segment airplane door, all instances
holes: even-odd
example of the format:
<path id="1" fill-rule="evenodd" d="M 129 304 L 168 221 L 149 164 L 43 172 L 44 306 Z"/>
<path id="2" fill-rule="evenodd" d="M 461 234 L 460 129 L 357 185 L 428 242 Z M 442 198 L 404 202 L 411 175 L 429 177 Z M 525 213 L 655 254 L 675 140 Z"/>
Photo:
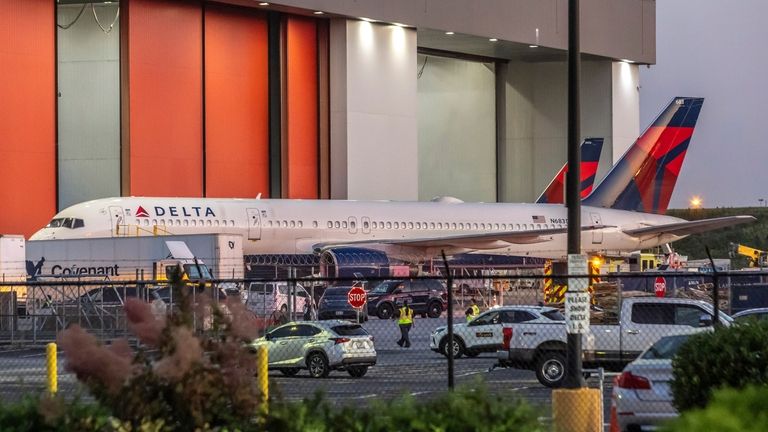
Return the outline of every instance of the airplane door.
<path id="1" fill-rule="evenodd" d="M 603 234 L 602 230 L 592 230 L 592 244 L 602 244 L 603 240 Z M 602 225 L 601 216 L 597 213 L 590 213 L 591 221 L 593 225 Z"/>
<path id="2" fill-rule="evenodd" d="M 112 231 L 112 236 L 117 237 L 123 235 L 127 235 L 128 228 L 124 216 L 124 212 L 122 207 L 116 206 L 109 206 L 110 216 L 110 223 Z"/>
<path id="3" fill-rule="evenodd" d="M 371 225 L 370 218 L 368 217 L 362 217 L 361 220 L 362 225 L 361 229 L 363 234 L 370 234 L 371 230 Z"/>
<path id="4" fill-rule="evenodd" d="M 357 218 L 355 217 L 349 217 L 348 220 L 349 234 L 353 234 L 357 233 L 358 228 L 357 227 Z"/>
<path id="5" fill-rule="evenodd" d="M 261 236 L 261 228 L 260 213 L 259 209 L 247 208 L 248 222 L 248 238 L 251 240 L 259 240 Z"/>

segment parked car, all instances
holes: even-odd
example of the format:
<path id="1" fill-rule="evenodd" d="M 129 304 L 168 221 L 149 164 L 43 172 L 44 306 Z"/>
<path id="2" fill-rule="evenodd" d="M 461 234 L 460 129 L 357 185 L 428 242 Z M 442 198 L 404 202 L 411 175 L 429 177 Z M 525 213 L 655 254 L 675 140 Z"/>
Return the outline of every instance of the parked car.
<path id="1" fill-rule="evenodd" d="M 286 314 L 288 310 L 289 294 L 290 285 L 286 282 L 251 282 L 248 287 L 246 304 L 246 308 L 251 311 L 260 316 L 268 316 L 277 310 Z M 294 315 L 303 314 L 307 305 L 307 301 L 310 296 L 300 283 L 295 284 L 295 296 L 293 306 Z"/>
<path id="2" fill-rule="evenodd" d="M 566 319 L 559 310 L 551 307 L 525 306 L 504 306 L 491 309 L 482 313 L 470 322 L 464 322 L 453 325 L 454 334 L 453 349 L 453 358 L 459 358 L 463 355 L 473 357 L 483 352 L 495 352 L 502 348 L 504 336 L 503 325 L 519 323 L 563 323 Z M 447 334 L 447 326 L 439 326 L 432 332 L 430 340 L 430 348 L 434 351 L 448 356 L 447 345 L 448 341 Z"/>
<path id="3" fill-rule="evenodd" d="M 359 310 L 352 307 L 348 302 L 348 294 L 352 287 L 350 286 L 333 286 L 327 288 L 320 299 L 318 307 L 318 320 L 341 319 L 349 319 L 361 323 L 368 320 L 368 311 L 365 305 Z"/>
<path id="4" fill-rule="evenodd" d="M 368 292 L 368 314 L 377 316 L 381 319 L 388 319 L 393 317 L 397 308 L 401 306 L 406 299 L 415 314 L 419 314 L 423 317 L 438 318 L 447 307 L 447 291 L 445 287 L 440 281 L 431 279 L 399 279 L 397 280 L 387 280 L 377 285 Z"/>
<path id="5" fill-rule="evenodd" d="M 737 313 L 731 316 L 735 321 L 739 323 L 747 321 L 752 319 L 757 320 L 768 320 L 768 308 L 755 308 L 753 309 L 748 309 Z"/>
<path id="6" fill-rule="evenodd" d="M 670 388 L 670 382 L 673 376 L 672 371 L 672 359 L 681 347 L 689 338 L 690 334 L 663 336 L 645 351 L 635 360 L 627 365 L 619 376 L 615 378 L 612 394 L 612 410 L 615 409 L 616 419 L 620 431 L 646 430 L 654 428 L 664 421 L 675 418 L 678 414 L 672 403 L 673 397 Z"/>
<path id="7" fill-rule="evenodd" d="M 365 376 L 369 367 L 375 365 L 377 360 L 373 338 L 361 325 L 339 320 L 315 321 L 292 322 L 276 328 L 263 337 L 252 342 L 249 346 L 254 351 L 263 345 L 268 347 L 268 369 L 280 371 L 285 376 L 293 376 L 303 369 L 308 370 L 311 377 L 316 378 L 327 377 L 332 370 L 346 371 L 351 377 L 358 378 Z"/>

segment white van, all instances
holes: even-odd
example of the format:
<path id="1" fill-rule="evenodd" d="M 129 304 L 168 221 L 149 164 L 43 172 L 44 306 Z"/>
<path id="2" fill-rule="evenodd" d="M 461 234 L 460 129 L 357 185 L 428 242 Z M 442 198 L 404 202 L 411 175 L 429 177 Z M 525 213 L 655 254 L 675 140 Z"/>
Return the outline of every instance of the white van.
<path id="1" fill-rule="evenodd" d="M 247 291 L 246 308 L 258 316 L 268 316 L 278 310 L 284 313 L 288 312 L 289 288 L 288 282 L 251 282 Z M 309 300 L 309 295 L 302 285 L 296 283 L 295 288 L 296 295 L 293 310 L 295 316 L 303 314 Z"/>

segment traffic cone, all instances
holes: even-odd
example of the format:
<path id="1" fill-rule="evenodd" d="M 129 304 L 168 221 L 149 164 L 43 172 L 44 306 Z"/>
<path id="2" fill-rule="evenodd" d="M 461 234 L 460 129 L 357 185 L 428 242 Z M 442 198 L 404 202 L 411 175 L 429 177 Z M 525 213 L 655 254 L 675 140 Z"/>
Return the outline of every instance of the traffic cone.
<path id="1" fill-rule="evenodd" d="M 610 419 L 609 432 L 621 432 L 619 428 L 616 408 L 614 404 L 611 404 L 610 415 Z"/>

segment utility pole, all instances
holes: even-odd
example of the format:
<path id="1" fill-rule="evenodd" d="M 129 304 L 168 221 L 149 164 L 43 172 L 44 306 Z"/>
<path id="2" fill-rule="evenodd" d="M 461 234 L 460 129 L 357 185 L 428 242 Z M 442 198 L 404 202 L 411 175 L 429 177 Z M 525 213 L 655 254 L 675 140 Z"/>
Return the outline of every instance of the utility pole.
<path id="1" fill-rule="evenodd" d="M 568 19 L 568 106 L 567 139 L 568 169 L 566 183 L 566 200 L 568 220 L 567 241 L 567 251 L 569 255 L 576 254 L 581 254 L 581 233 L 580 158 L 580 60 L 579 23 L 579 0 L 569 0 Z M 585 384 L 582 374 L 582 357 L 581 334 L 569 332 L 567 338 L 566 373 L 562 386 L 568 388 L 583 388 Z M 569 292 L 577 282 L 573 279 L 568 280 Z"/>

